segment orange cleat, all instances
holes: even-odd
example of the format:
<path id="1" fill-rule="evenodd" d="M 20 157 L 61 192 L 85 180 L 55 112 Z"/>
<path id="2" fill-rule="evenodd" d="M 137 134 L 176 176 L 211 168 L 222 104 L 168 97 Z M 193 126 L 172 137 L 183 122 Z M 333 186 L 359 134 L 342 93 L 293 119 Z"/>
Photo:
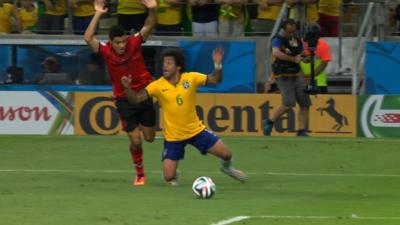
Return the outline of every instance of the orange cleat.
<path id="1" fill-rule="evenodd" d="M 145 185 L 145 183 L 146 177 L 144 176 L 136 176 L 133 182 L 133 185 L 136 186 L 141 186 Z"/>

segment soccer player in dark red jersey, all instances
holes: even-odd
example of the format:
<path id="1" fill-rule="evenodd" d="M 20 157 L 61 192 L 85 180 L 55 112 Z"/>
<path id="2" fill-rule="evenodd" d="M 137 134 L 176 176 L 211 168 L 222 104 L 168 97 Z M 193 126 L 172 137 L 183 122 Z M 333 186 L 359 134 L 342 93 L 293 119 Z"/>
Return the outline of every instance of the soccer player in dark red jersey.
<path id="1" fill-rule="evenodd" d="M 154 128 L 155 122 L 155 112 L 152 100 L 147 101 L 136 105 L 129 103 L 121 83 L 121 77 L 129 75 L 132 77 L 131 88 L 136 91 L 143 89 L 152 81 L 152 76 L 146 69 L 141 49 L 141 44 L 148 38 L 156 23 L 156 18 L 157 0 L 142 0 L 142 4 L 146 6 L 148 10 L 148 16 L 142 29 L 137 33 L 129 36 L 122 26 L 118 25 L 111 27 L 109 33 L 109 41 L 105 43 L 100 42 L 94 35 L 101 16 L 107 12 L 106 4 L 105 0 L 94 0 L 95 14 L 84 35 L 84 39 L 93 52 L 100 54 L 106 63 L 112 84 L 112 89 L 115 100 L 115 104 L 120 115 L 123 128 L 127 133 L 130 139 L 130 152 L 136 171 L 136 176 L 133 183 L 136 186 L 145 184 L 145 176 L 142 157 L 143 155 L 142 147 L 141 130 L 146 141 L 153 142 L 155 134 Z"/>

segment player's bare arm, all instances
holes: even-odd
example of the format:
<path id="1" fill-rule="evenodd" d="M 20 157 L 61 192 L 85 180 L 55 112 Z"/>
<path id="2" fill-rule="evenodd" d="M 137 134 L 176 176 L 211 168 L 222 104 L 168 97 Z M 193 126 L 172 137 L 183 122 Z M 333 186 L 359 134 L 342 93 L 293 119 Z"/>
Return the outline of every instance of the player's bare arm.
<path id="1" fill-rule="evenodd" d="M 208 75 L 207 84 L 219 84 L 222 80 L 222 62 L 224 54 L 224 52 L 222 48 L 218 48 L 213 51 L 212 57 L 214 64 L 214 69 L 213 73 L 209 76 Z"/>
<path id="2" fill-rule="evenodd" d="M 95 38 L 94 34 L 95 34 L 97 26 L 102 15 L 106 13 L 109 9 L 105 7 L 105 0 L 95 0 L 94 3 L 95 13 L 91 21 L 84 34 L 84 40 L 85 40 L 87 44 L 94 53 L 97 53 L 99 48 L 99 44 L 100 44 L 99 40 Z"/>
<path id="3" fill-rule="evenodd" d="M 151 33 L 156 24 L 157 18 L 156 20 L 157 2 L 156 0 L 142 0 L 142 4 L 145 5 L 148 10 L 148 15 L 144 24 L 144 25 L 140 31 L 141 37 L 142 35 L 143 40 L 147 40 L 147 39 Z"/>
<path id="4" fill-rule="evenodd" d="M 131 76 L 123 76 L 121 79 L 122 86 L 123 86 L 128 98 L 129 102 L 136 104 L 137 104 L 146 100 L 150 98 L 146 90 L 144 89 L 139 90 L 141 91 L 135 92 L 135 91 L 131 89 L 131 83 L 132 79 Z"/>

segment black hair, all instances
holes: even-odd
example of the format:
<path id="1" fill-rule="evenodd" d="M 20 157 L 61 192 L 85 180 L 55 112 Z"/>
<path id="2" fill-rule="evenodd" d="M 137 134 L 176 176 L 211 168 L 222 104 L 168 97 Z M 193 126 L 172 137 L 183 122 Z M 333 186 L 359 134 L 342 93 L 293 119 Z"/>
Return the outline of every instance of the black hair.
<path id="1" fill-rule="evenodd" d="M 281 29 L 285 30 L 288 25 L 296 25 L 294 26 L 298 27 L 298 22 L 297 22 L 293 19 L 288 19 L 284 20 L 281 24 Z"/>
<path id="2" fill-rule="evenodd" d="M 110 40 L 113 40 L 115 36 L 116 37 L 120 37 L 126 34 L 127 34 L 127 33 L 124 27 L 118 24 L 119 25 L 115 25 L 110 28 L 109 33 L 108 35 Z"/>
<path id="3" fill-rule="evenodd" d="M 180 72 L 184 72 L 186 68 L 184 67 L 186 66 L 185 64 L 186 62 L 185 57 L 183 53 L 180 49 L 176 48 L 172 48 L 170 49 L 166 49 L 163 53 L 161 58 L 163 61 L 165 57 L 173 57 L 175 61 L 176 66 L 182 67 L 181 68 Z"/>

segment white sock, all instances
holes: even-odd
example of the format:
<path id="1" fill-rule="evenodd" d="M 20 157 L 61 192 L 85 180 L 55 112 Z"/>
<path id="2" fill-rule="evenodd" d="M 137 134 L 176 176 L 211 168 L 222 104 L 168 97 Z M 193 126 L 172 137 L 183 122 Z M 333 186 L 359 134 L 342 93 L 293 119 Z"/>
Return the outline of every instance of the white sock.
<path id="1" fill-rule="evenodd" d="M 225 160 L 221 159 L 221 166 L 224 168 L 228 168 L 232 167 L 232 159 L 228 160 Z"/>

